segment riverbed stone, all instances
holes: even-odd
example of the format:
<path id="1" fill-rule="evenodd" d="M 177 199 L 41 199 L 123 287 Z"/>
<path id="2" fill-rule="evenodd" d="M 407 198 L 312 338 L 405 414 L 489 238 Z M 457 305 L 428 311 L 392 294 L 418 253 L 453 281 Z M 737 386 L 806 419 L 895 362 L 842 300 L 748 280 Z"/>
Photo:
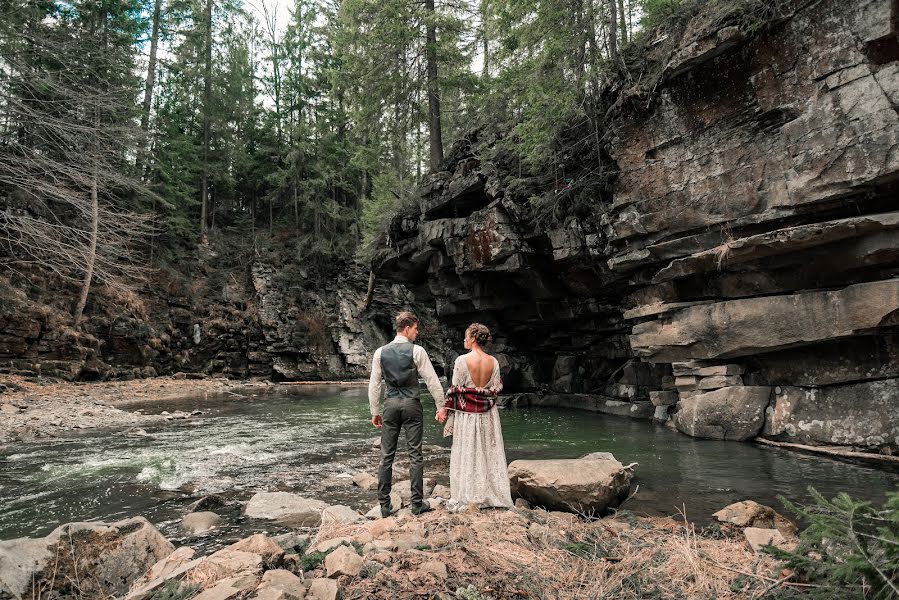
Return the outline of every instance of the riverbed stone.
<path id="1" fill-rule="evenodd" d="M 182 529 L 186 532 L 192 534 L 200 534 L 211 530 L 218 526 L 221 521 L 221 517 L 213 512 L 205 511 L 191 513 L 183 517 L 180 524 Z"/>
<path id="2" fill-rule="evenodd" d="M 265 567 L 269 569 L 276 568 L 281 562 L 284 556 L 285 552 L 273 539 L 262 533 L 258 533 L 243 539 L 227 547 L 228 549 L 241 551 L 256 554 L 262 557 Z"/>
<path id="3" fill-rule="evenodd" d="M 613 458 L 585 458 L 579 459 L 522 460 L 513 461 L 508 468 L 512 497 L 522 497 L 532 504 L 550 509 L 591 515 L 600 514 L 611 508 L 617 507 L 629 494 L 631 472 Z"/>
<path id="4" fill-rule="evenodd" d="M 750 527 L 764 529 L 776 529 L 786 538 L 794 538 L 797 534 L 797 528 L 791 521 L 770 507 L 751 500 L 746 500 L 730 504 L 712 515 L 722 524 L 722 529 L 729 524 L 738 528 L 745 528 Z"/>
<path id="5" fill-rule="evenodd" d="M 352 547 L 346 546 L 340 546 L 325 558 L 325 569 L 329 578 L 338 577 L 342 575 L 347 575 L 354 577 L 358 575 L 361 569 L 363 563 L 363 559 Z"/>
<path id="6" fill-rule="evenodd" d="M 225 578 L 209 588 L 204 590 L 199 594 L 193 597 L 192 600 L 228 600 L 241 596 L 254 589 L 258 582 L 258 578 L 254 575 L 238 575 L 231 577 Z"/>
<path id="7" fill-rule="evenodd" d="M 311 580 L 306 597 L 307 600 L 337 600 L 339 592 L 339 588 L 337 583 L 334 579 L 320 578 L 316 578 Z"/>
<path id="8" fill-rule="evenodd" d="M 150 523 L 141 516 L 112 523 L 70 523 L 59 527 L 43 538 L 23 538 L 0 542 L 0 591 L 15 597 L 23 597 L 35 584 L 49 588 L 51 580 L 55 589 L 63 589 L 69 585 L 68 581 L 81 581 L 82 595 L 100 597 L 111 595 L 123 595 L 137 578 L 156 563 L 174 552 L 174 546 Z M 58 566 L 58 572 L 54 572 L 56 552 L 76 556 L 78 574 L 71 562 L 66 561 Z"/>
<path id="9" fill-rule="evenodd" d="M 324 509 L 321 513 L 321 521 L 323 525 L 328 524 L 348 524 L 358 522 L 364 520 L 365 516 L 350 507 L 343 505 L 333 505 Z"/>
<path id="10" fill-rule="evenodd" d="M 693 437 L 712 439 L 741 441 L 753 438 L 761 431 L 765 421 L 765 411 L 768 405 L 771 388 L 764 386 L 734 386 L 719 389 L 711 392 L 696 392 L 686 397 L 682 393 L 674 421 L 678 430 Z"/>
<path id="11" fill-rule="evenodd" d="M 308 546 L 310 542 L 311 536 L 307 534 L 301 534 L 293 532 L 282 534 L 272 538 L 273 541 L 286 552 L 297 552 L 302 553 Z"/>
<path id="12" fill-rule="evenodd" d="M 257 600 L 303 600 L 306 595 L 306 588 L 301 579 L 289 571 L 282 569 L 273 569 L 265 572 L 259 585 L 256 589 L 255 593 L 251 598 Z"/>
<path id="13" fill-rule="evenodd" d="M 273 520 L 292 527 L 304 527 L 317 526 L 321 524 L 321 512 L 328 507 L 327 503 L 317 500 L 307 498 L 288 492 L 259 492 L 252 497 L 245 509 L 245 515 L 254 518 Z"/>
<path id="14" fill-rule="evenodd" d="M 782 546 L 788 542 L 777 529 L 769 529 L 752 527 L 748 527 L 743 532 L 746 539 L 752 549 L 757 553 L 762 551 L 763 546 L 767 545 Z"/>
<path id="15" fill-rule="evenodd" d="M 365 490 L 372 491 L 378 489 L 378 478 L 366 472 L 358 472 L 353 477 L 353 483 L 357 486 Z"/>
<path id="16" fill-rule="evenodd" d="M 411 500 L 411 480 L 401 480 L 403 481 L 395 482 L 392 486 L 392 491 L 398 493 L 401 497 L 404 504 L 408 504 Z M 427 498 L 430 494 L 434 486 L 434 483 L 432 479 L 425 477 L 423 480 L 423 492 L 424 498 Z"/>

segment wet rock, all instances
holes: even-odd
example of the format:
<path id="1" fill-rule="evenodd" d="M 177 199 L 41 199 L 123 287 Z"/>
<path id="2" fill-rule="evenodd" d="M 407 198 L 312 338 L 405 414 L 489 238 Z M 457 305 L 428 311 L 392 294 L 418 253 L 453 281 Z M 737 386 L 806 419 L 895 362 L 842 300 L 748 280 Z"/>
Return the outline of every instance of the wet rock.
<path id="1" fill-rule="evenodd" d="M 199 499 L 186 506 L 185 510 L 190 513 L 225 507 L 226 503 L 225 499 L 221 496 L 216 494 L 210 494 Z"/>
<path id="2" fill-rule="evenodd" d="M 211 530 L 218 526 L 221 521 L 221 517 L 212 512 L 205 511 L 201 512 L 190 513 L 181 519 L 181 527 L 185 532 L 193 534 L 203 533 Z"/>
<path id="3" fill-rule="evenodd" d="M 141 516 L 113 523 L 72 523 L 61 526 L 44 538 L 23 538 L 0 542 L 0 596 L 4 592 L 15 597 L 23 597 L 36 585 L 48 590 L 52 584 L 57 593 L 65 593 L 73 581 L 78 583 L 83 596 L 102 597 L 125 594 L 132 582 L 156 563 L 174 552 L 174 548 L 151 523 Z M 56 562 L 57 551 L 64 556 L 75 556 L 75 561 Z"/>
<path id="4" fill-rule="evenodd" d="M 512 497 L 522 497 L 532 504 L 555 510 L 595 515 L 615 507 L 627 497 L 630 488 L 631 472 L 615 459 L 587 458 L 581 459 L 529 460 L 513 461 L 508 468 Z"/>
<path id="5" fill-rule="evenodd" d="M 252 497 L 245 509 L 245 515 L 252 518 L 274 520 L 288 526 L 297 527 L 317 526 L 321 524 L 321 512 L 328 507 L 327 503 L 320 501 L 306 498 L 287 492 L 259 492 Z"/>
<path id="6" fill-rule="evenodd" d="M 765 410 L 768 405 L 771 389 L 763 386 L 733 386 L 705 393 L 696 392 L 685 399 L 682 395 L 674 421 L 678 430 L 693 437 L 712 439 L 743 441 L 754 437 L 759 434 L 765 421 Z"/>
<path id="7" fill-rule="evenodd" d="M 341 546 L 325 557 L 325 567 L 329 578 L 338 577 L 342 575 L 347 575 L 354 577 L 358 575 L 361 569 L 363 562 L 363 558 L 357 554 L 355 550 L 347 546 Z"/>

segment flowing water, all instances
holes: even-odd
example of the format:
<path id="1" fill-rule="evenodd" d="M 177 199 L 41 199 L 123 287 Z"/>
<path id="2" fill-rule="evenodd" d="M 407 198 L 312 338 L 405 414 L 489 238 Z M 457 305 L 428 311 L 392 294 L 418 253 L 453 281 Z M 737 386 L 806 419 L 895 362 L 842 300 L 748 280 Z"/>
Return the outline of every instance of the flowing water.
<path id="1" fill-rule="evenodd" d="M 365 470 L 375 475 L 380 452 L 371 443 L 379 432 L 371 427 L 365 388 L 321 385 L 281 388 L 248 396 L 212 396 L 176 402 L 133 404 L 148 414 L 179 409 L 203 411 L 198 417 L 147 428 L 148 437 L 131 437 L 119 432 L 98 432 L 15 447 L 0 453 L 0 539 L 44 535 L 63 522 L 93 520 L 113 520 L 142 514 L 176 541 L 186 539 L 177 526 L 187 504 L 206 494 L 219 493 L 230 503 L 221 513 L 224 521 L 211 544 L 257 531 L 278 531 L 274 526 L 242 518 L 239 503 L 259 490 L 286 490 L 367 511 L 376 501 L 376 493 L 355 488 L 344 474 Z M 644 421 L 564 409 L 502 410 L 501 414 L 507 459 L 538 458 L 576 458 L 593 451 L 609 451 L 624 463 L 639 462 L 634 481 L 640 488 L 625 507 L 641 514 L 675 514 L 683 510 L 691 521 L 708 522 L 711 513 L 732 502 L 749 498 L 783 510 L 778 494 L 794 501 L 808 501 L 807 487 L 811 485 L 829 497 L 841 491 L 880 503 L 887 491 L 899 489 L 899 473 L 750 444 L 697 440 Z M 448 486 L 449 440 L 444 440 L 430 410 L 426 410 L 425 475 Z M 400 462 L 394 473 L 405 474 L 406 463 Z"/>

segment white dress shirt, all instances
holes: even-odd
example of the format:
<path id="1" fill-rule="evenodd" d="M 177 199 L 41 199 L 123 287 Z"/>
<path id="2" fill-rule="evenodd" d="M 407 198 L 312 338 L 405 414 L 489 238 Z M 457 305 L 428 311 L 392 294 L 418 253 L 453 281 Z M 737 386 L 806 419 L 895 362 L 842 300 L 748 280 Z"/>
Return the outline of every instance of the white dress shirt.
<path id="1" fill-rule="evenodd" d="M 433 397 L 438 410 L 444 407 L 445 400 L 444 391 L 425 349 L 418 345 L 413 345 L 413 360 L 420 376 L 424 381 L 427 388 Z M 369 397 L 370 409 L 372 416 L 380 415 L 379 404 L 384 388 L 384 383 L 381 364 L 381 352 L 382 348 L 378 348 L 373 355 L 371 374 L 369 386 Z M 398 334 L 391 343 L 409 343 L 410 339 Z"/>

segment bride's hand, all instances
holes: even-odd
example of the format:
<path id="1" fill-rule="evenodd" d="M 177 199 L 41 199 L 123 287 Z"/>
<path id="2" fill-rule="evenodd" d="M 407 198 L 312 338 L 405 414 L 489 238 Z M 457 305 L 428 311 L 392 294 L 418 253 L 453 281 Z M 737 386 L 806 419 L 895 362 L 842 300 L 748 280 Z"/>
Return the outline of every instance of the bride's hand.
<path id="1" fill-rule="evenodd" d="M 445 409 L 442 409 L 438 410 L 435 417 L 438 422 L 443 423 L 446 421 L 448 411 Z"/>

